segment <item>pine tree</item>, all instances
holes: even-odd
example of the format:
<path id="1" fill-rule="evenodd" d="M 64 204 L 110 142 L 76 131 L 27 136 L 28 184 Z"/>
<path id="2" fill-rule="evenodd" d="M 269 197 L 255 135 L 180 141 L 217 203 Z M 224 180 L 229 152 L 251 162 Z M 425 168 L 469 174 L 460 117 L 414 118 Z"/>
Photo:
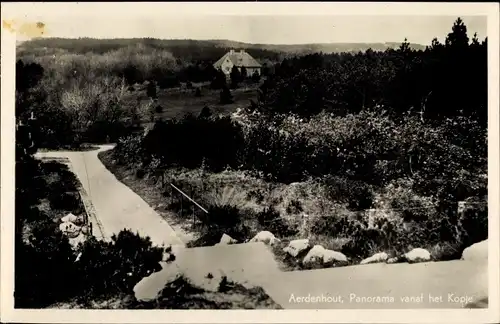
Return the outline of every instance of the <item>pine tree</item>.
<path id="1" fill-rule="evenodd" d="M 152 99 L 156 99 L 157 97 L 156 83 L 152 80 L 148 83 L 147 90 L 147 96 Z"/>
<path id="2" fill-rule="evenodd" d="M 463 48 L 468 47 L 469 43 L 469 39 L 467 35 L 467 28 L 460 16 L 455 22 L 452 28 L 452 32 L 449 33 L 446 39 L 445 45 L 448 47 L 459 48 Z"/>
<path id="3" fill-rule="evenodd" d="M 253 82 L 258 83 L 260 80 L 260 75 L 257 70 L 255 70 L 252 75 L 252 80 Z"/>
<path id="4" fill-rule="evenodd" d="M 231 86 L 232 88 L 236 88 L 241 79 L 241 75 L 237 67 L 235 66 L 233 66 L 233 67 L 230 74 L 231 82 Z"/>
<path id="5" fill-rule="evenodd" d="M 233 103 L 233 98 L 231 93 L 228 87 L 227 86 L 223 88 L 220 93 L 220 103 L 223 104 L 228 104 Z"/>
<path id="6" fill-rule="evenodd" d="M 248 77 L 248 73 L 246 67 L 242 66 L 241 69 L 240 73 L 241 75 L 241 79 L 242 81 L 246 79 Z"/>

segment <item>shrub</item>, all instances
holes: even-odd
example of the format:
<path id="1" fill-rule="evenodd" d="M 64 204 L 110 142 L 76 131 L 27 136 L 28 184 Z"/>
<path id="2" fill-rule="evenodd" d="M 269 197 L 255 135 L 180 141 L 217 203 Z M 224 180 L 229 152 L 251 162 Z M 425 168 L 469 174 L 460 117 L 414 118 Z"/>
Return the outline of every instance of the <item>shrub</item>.
<path id="1" fill-rule="evenodd" d="M 220 95 L 220 104 L 228 104 L 233 103 L 233 98 L 229 88 L 225 87 L 221 90 Z"/>
<path id="2" fill-rule="evenodd" d="M 161 269 L 159 262 L 162 258 L 162 249 L 158 247 L 153 247 L 149 237 L 142 237 L 128 230 L 123 230 L 117 235 L 113 236 L 111 242 L 106 242 L 98 241 L 92 238 L 85 242 L 80 248 L 81 257 L 77 264 L 80 275 L 81 287 L 84 288 L 81 298 L 86 299 L 95 298 L 103 296 L 111 296 L 121 293 L 126 293 L 133 294 L 133 288 L 138 281 L 151 273 Z"/>
<path id="3" fill-rule="evenodd" d="M 55 210 L 59 210 L 72 211 L 80 209 L 80 201 L 77 193 L 59 192 L 51 192 L 49 195 L 50 207 Z"/>
<path id="4" fill-rule="evenodd" d="M 191 244 L 193 246 L 200 246 L 213 245 L 219 242 L 224 233 L 241 242 L 247 239 L 250 234 L 250 230 L 247 225 L 243 221 L 243 216 L 238 208 L 233 206 L 229 206 L 212 206 L 208 208 L 208 214 L 205 214 L 203 231 L 199 239 Z"/>
<path id="5" fill-rule="evenodd" d="M 23 242 L 20 235 L 16 234 L 15 253 L 15 286 L 14 295 L 16 308 L 44 308 L 55 302 L 67 300 L 80 293 L 80 285 L 78 273 L 74 261 L 76 256 L 72 250 L 67 239 L 59 230 L 54 222 L 47 220 L 42 222 L 32 223 L 31 238 L 29 243 Z"/>
<path id="6" fill-rule="evenodd" d="M 203 119 L 210 118 L 212 115 L 212 113 L 209 107 L 208 106 L 204 106 L 201 111 L 198 117 L 198 118 Z"/>
<path id="7" fill-rule="evenodd" d="M 303 210 L 301 202 L 295 199 L 294 199 L 290 201 L 286 209 L 287 213 L 292 214 L 296 214 L 302 212 Z"/>
<path id="8" fill-rule="evenodd" d="M 163 113 L 163 107 L 161 105 L 157 105 L 155 108 L 155 112 L 158 114 Z"/>
<path id="9" fill-rule="evenodd" d="M 259 224 L 263 230 L 267 230 L 279 237 L 285 237 L 293 235 L 297 233 L 297 231 L 286 223 L 284 219 L 281 217 L 279 212 L 272 207 L 268 207 L 258 213 L 257 214 L 257 219 Z"/>
<path id="10" fill-rule="evenodd" d="M 136 172 L 136 176 L 138 179 L 142 179 L 144 178 L 146 174 L 145 170 L 141 169 L 138 169 Z"/>

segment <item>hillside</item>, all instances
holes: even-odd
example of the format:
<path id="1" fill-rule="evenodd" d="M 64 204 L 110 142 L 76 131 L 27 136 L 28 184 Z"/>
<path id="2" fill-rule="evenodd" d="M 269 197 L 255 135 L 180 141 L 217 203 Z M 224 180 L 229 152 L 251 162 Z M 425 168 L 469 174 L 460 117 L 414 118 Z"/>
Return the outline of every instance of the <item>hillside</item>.
<path id="1" fill-rule="evenodd" d="M 167 50 L 177 57 L 182 56 L 186 56 L 195 58 L 199 57 L 203 57 L 205 52 L 213 52 L 213 49 L 219 49 L 214 51 L 224 53 L 228 48 L 244 49 L 248 50 L 251 54 L 257 57 L 272 57 L 277 55 L 277 53 L 288 54 L 303 54 L 316 52 L 331 53 L 365 51 L 370 48 L 377 51 L 382 51 L 388 48 L 397 48 L 401 43 L 390 42 L 384 43 L 327 43 L 305 44 L 275 45 L 277 44 L 253 44 L 227 40 L 184 40 L 174 39 L 168 40 L 148 38 L 116 39 L 104 39 L 82 38 L 77 39 L 55 38 L 39 38 L 24 42 L 18 46 L 18 53 L 28 52 L 32 50 L 43 48 L 59 48 L 74 53 L 86 53 L 91 52 L 100 54 L 119 49 L 119 48 L 141 44 L 151 48 Z M 425 49 L 425 46 L 418 44 L 410 44 L 415 50 Z"/>

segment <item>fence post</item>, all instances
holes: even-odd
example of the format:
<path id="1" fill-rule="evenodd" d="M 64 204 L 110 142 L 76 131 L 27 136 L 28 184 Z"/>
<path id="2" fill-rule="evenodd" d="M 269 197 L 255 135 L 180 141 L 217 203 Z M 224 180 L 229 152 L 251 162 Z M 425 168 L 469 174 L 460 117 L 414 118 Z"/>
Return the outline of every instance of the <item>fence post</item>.
<path id="1" fill-rule="evenodd" d="M 194 205 L 192 202 L 191 206 L 192 206 L 191 210 L 192 208 L 193 225 L 193 228 L 196 224 L 195 215 Z M 190 195 L 192 199 L 193 197 L 193 189 L 191 185 Z"/>
<path id="2" fill-rule="evenodd" d="M 183 197 L 181 194 L 181 200 L 180 205 L 181 203 L 180 214 L 181 218 L 182 218 L 183 210 Z"/>

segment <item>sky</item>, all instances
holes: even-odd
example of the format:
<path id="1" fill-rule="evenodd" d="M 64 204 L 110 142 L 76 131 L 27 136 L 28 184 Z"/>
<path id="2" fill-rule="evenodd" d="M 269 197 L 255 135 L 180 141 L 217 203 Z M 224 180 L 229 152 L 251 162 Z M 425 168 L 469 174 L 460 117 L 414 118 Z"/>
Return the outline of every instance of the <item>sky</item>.
<path id="1" fill-rule="evenodd" d="M 365 42 L 400 42 L 407 38 L 409 42 L 427 45 L 436 37 L 443 41 L 457 17 L 453 16 L 185 16 L 177 17 L 172 16 L 161 18 L 139 18 L 135 19 L 105 18 L 97 17 L 93 19 L 73 17 L 45 20 L 47 36 L 71 38 L 82 37 L 109 38 L 124 38 L 147 37 L 166 39 L 226 39 L 251 43 L 276 44 L 331 43 L 342 42 L 352 43 Z M 486 35 L 486 18 L 481 16 L 473 17 L 462 16 L 471 38 L 475 31 L 482 40 Z"/>
<path id="2" fill-rule="evenodd" d="M 487 17 L 471 11 L 474 7 L 464 9 L 454 6 L 427 8 L 422 5 L 410 7 L 404 4 L 365 4 L 355 7 L 351 3 L 347 8 L 338 5 L 329 10 L 321 9 L 317 3 L 305 4 L 297 10 L 297 4 L 289 3 L 282 6 L 275 4 L 267 10 L 263 3 L 234 4 L 214 3 L 204 4 L 190 3 L 183 6 L 179 4 L 123 3 L 119 5 L 107 4 L 74 3 L 70 5 L 57 4 L 33 5 L 21 5 L 17 3 L 10 5 L 10 8 L 23 8 L 9 11 L 17 13 L 18 21 L 43 22 L 45 27 L 44 36 L 72 38 L 84 37 L 103 38 L 125 38 L 148 37 L 164 39 L 225 39 L 250 43 L 277 44 L 387 42 L 402 42 L 406 37 L 409 42 L 428 45 L 435 36 L 442 42 L 459 15 L 465 21 L 470 38 L 476 31 L 481 41 L 487 34 Z M 18 39 L 28 39 L 25 34 L 18 33 Z M 400 15 L 394 13 L 394 9 L 401 11 Z M 9 7 L 2 3 L 2 9 Z"/>

